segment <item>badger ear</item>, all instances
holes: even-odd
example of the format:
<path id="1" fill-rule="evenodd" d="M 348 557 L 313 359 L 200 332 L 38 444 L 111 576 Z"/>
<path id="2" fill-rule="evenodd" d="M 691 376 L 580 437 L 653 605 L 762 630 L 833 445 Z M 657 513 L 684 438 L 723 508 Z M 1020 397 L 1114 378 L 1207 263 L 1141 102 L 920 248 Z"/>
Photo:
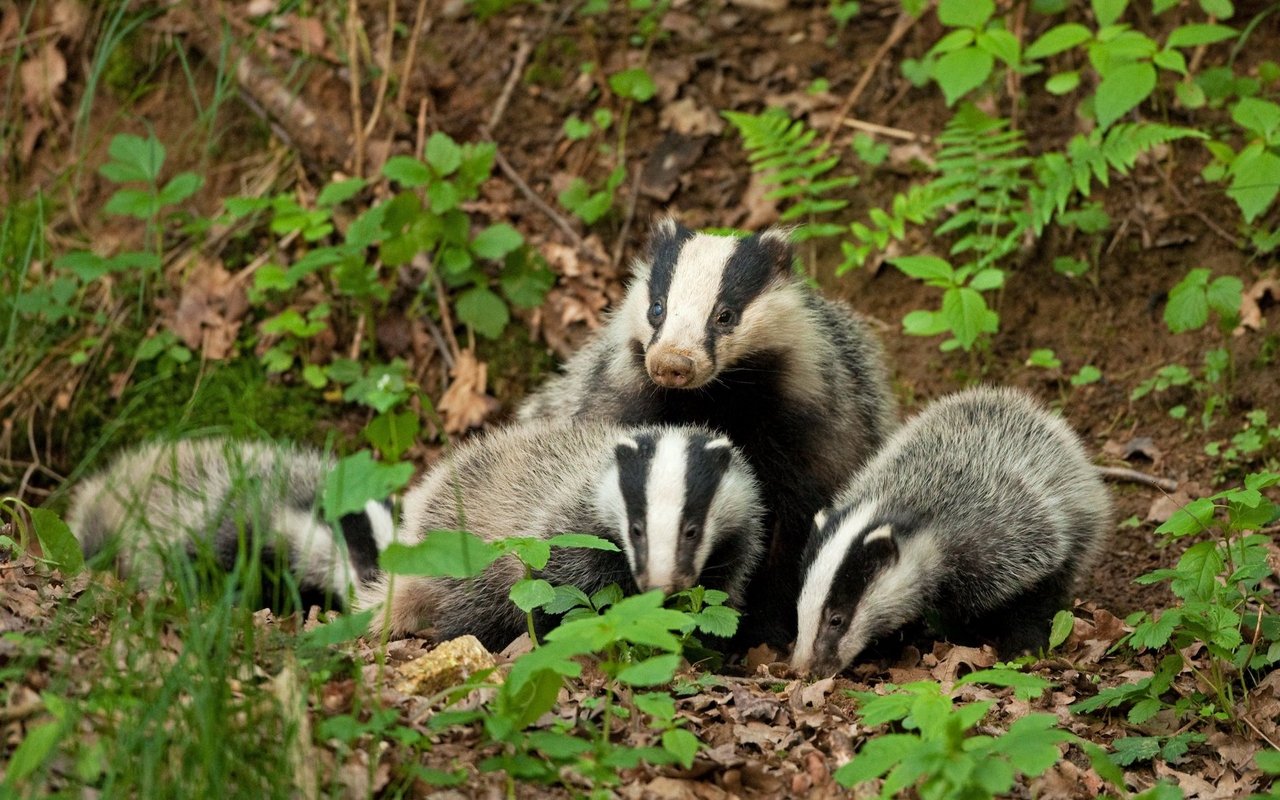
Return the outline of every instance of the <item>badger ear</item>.
<path id="1" fill-rule="evenodd" d="M 679 242 L 690 235 L 690 231 L 683 226 L 671 215 L 664 215 L 655 222 L 651 231 L 648 247 L 647 257 L 650 262 L 654 261 L 662 250 Z"/>
<path id="2" fill-rule="evenodd" d="M 896 559 L 898 555 L 898 549 L 897 542 L 890 524 L 885 524 L 871 530 L 863 539 L 862 544 L 866 550 L 891 558 Z"/>
<path id="3" fill-rule="evenodd" d="M 791 277 L 795 272 L 795 254 L 792 239 L 792 228 L 786 227 L 775 227 L 760 233 L 758 240 L 761 248 L 766 253 L 774 273 L 783 277 Z"/>
<path id="4" fill-rule="evenodd" d="M 825 527 L 828 517 L 827 509 L 820 509 L 815 515 L 813 520 L 815 529 L 819 531 Z"/>

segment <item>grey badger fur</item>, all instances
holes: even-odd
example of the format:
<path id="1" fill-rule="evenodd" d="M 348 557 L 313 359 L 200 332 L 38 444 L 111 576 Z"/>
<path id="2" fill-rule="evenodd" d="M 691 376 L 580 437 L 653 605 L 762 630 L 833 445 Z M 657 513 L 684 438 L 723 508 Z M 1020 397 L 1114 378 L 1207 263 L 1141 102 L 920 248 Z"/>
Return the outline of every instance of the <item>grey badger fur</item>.
<path id="1" fill-rule="evenodd" d="M 848 475 L 864 464 L 898 423 L 880 344 L 863 320 L 844 304 L 828 300 L 808 288 L 793 270 L 793 250 L 785 230 L 770 230 L 744 238 L 696 233 L 667 218 L 656 225 L 646 257 L 633 265 L 634 275 L 623 302 L 600 333 L 566 363 L 565 373 L 550 380 L 519 409 L 519 419 L 604 419 L 624 424 L 687 423 L 707 425 L 726 434 L 746 454 L 762 484 L 771 545 L 749 592 L 742 641 L 766 639 L 784 645 L 794 637 L 800 561 L 814 513 L 829 503 Z"/>
<path id="2" fill-rule="evenodd" d="M 145 588 L 154 588 L 164 580 L 166 550 L 176 548 L 187 555 L 208 554 L 220 569 L 232 570 L 243 543 L 257 549 L 264 571 L 278 563 L 291 572 L 305 607 L 313 602 L 341 607 L 358 581 L 376 573 L 378 554 L 394 537 L 394 521 L 388 506 L 371 500 L 362 511 L 344 515 L 340 521 L 342 543 L 318 512 L 319 500 L 333 460 L 316 451 L 280 443 L 209 438 L 150 443 L 122 453 L 104 470 L 81 483 L 75 490 L 66 520 L 87 557 L 112 555 L 120 576 L 133 579 Z M 264 601 L 280 595 L 278 587 L 268 585 L 264 575 Z"/>
<path id="3" fill-rule="evenodd" d="M 549 537 L 562 532 L 588 533 L 613 541 L 623 552 L 556 548 L 539 576 L 555 585 L 572 585 L 589 594 L 615 582 L 628 594 L 655 588 L 676 592 L 699 583 L 728 592 L 730 605 L 737 605 L 763 549 L 762 508 L 755 479 L 744 457 L 723 437 L 705 428 L 690 426 L 623 427 L 600 422 L 572 425 L 537 422 L 507 427 L 461 445 L 426 474 L 404 497 L 401 540 L 415 542 L 431 531 L 465 529 L 488 541 L 513 536 Z M 498 559 L 474 580 L 385 575 L 358 590 L 356 608 L 376 608 L 370 632 L 401 635 L 431 627 L 438 641 L 470 633 L 492 650 L 499 650 L 526 630 L 526 617 L 507 597 L 513 584 L 524 577 L 523 567 L 511 555 Z M 556 620 L 538 614 L 535 627 L 545 630 Z"/>
<path id="4" fill-rule="evenodd" d="M 805 582 L 799 598 L 799 636 L 791 663 L 796 670 L 829 676 L 846 668 L 870 642 L 935 610 L 947 627 L 994 641 L 1003 655 L 1046 646 L 1051 615 L 1069 604 L 1076 580 L 1094 561 L 1111 526 L 1111 501 L 1098 473 L 1069 425 L 1018 390 L 983 387 L 959 392 L 932 403 L 902 427 L 864 470 L 852 478 L 830 512 L 820 512 L 805 561 Z"/>

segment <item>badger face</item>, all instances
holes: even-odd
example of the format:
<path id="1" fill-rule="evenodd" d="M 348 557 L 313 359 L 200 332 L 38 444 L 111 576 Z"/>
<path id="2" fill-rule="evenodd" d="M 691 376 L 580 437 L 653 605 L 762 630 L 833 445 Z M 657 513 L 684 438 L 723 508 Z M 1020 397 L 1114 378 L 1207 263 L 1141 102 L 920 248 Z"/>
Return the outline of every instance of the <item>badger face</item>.
<path id="1" fill-rule="evenodd" d="M 616 532 L 639 590 L 660 589 L 669 594 L 697 585 L 711 553 L 719 543 L 758 524 L 759 502 L 754 480 L 734 461 L 734 453 L 727 437 L 713 438 L 699 431 L 670 428 L 641 431 L 616 443 L 613 462 L 599 485 L 596 502 L 603 515 L 614 522 Z"/>
<path id="2" fill-rule="evenodd" d="M 917 535 L 904 542 L 895 530 L 895 524 L 877 516 L 875 503 L 857 506 L 837 514 L 819 513 L 815 520 L 814 540 L 818 542 L 806 558 L 803 587 L 798 600 L 798 638 L 790 664 L 798 673 L 831 676 L 843 671 L 875 638 L 890 633 L 913 618 L 918 611 L 923 591 L 917 582 L 921 569 L 928 569 L 932 540 L 926 535 Z"/>
<path id="3" fill-rule="evenodd" d="M 668 218 L 657 225 L 648 250 L 648 281 L 636 285 L 635 312 L 644 303 L 643 320 L 636 320 L 636 340 L 644 355 L 644 367 L 654 383 L 667 388 L 693 389 L 703 386 L 754 349 L 753 344 L 770 340 L 770 320 L 787 319 L 785 306 L 798 302 L 791 292 L 779 291 L 791 285 L 793 253 L 784 231 L 769 231 L 743 238 L 695 233 Z"/>

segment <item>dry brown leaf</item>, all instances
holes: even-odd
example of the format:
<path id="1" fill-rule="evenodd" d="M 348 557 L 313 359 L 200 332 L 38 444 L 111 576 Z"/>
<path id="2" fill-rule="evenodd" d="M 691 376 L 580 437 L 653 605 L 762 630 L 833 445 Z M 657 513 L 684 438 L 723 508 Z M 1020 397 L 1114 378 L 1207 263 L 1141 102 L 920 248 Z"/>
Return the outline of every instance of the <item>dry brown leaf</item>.
<path id="1" fill-rule="evenodd" d="M 1263 308 L 1280 303 L 1280 281 L 1273 277 L 1264 277 L 1255 282 L 1253 286 L 1242 295 L 1240 314 L 1240 325 L 1232 332 L 1236 336 L 1243 336 L 1246 330 L 1259 330 L 1263 325 Z"/>
<path id="2" fill-rule="evenodd" d="M 660 127 L 687 136 L 719 135 L 725 128 L 725 120 L 711 108 L 707 106 L 700 105 L 689 96 L 665 105 L 659 115 Z"/>
<path id="3" fill-rule="evenodd" d="M 478 360 L 471 349 L 464 349 L 458 356 L 450 373 L 453 380 L 436 406 L 444 419 L 445 431 L 450 434 L 460 434 L 472 428 L 480 427 L 499 407 L 498 401 L 486 394 L 487 374 L 487 364 Z"/>
<path id="4" fill-rule="evenodd" d="M 1193 500 L 1187 492 L 1180 488 L 1171 495 L 1162 495 L 1153 501 L 1146 515 L 1146 521 L 1158 524 L 1162 524 L 1172 517 L 1176 512 Z"/>
<path id="5" fill-rule="evenodd" d="M 65 59 L 53 40 L 48 40 L 42 47 L 20 65 L 19 74 L 23 89 L 23 99 L 28 108 L 33 110 L 51 107 L 57 108 L 56 94 L 67 78 L 67 67 Z"/>
<path id="6" fill-rule="evenodd" d="M 235 344 L 243 319 L 249 308 L 247 296 L 240 283 L 218 262 L 201 258 L 183 285 L 178 303 L 172 314 L 166 316 L 165 324 L 191 349 L 200 351 L 208 360 L 221 360 L 228 356 Z"/>
<path id="7" fill-rule="evenodd" d="M 937 659 L 938 663 L 931 671 L 934 679 L 945 684 L 950 684 L 958 678 L 962 667 L 967 667 L 965 673 L 987 668 L 995 664 L 997 659 L 993 650 L 987 646 L 978 648 L 952 645 L 943 657 Z M 939 643 L 935 646 L 934 657 L 936 658 L 939 650 L 949 646 L 944 643 Z"/>
<path id="8" fill-rule="evenodd" d="M 1148 436 L 1134 437 L 1123 443 L 1116 440 L 1108 440 L 1103 447 L 1103 452 L 1109 456 L 1127 461 L 1131 461 L 1138 457 L 1144 458 L 1154 463 L 1160 461 L 1163 452 L 1154 444 L 1154 440 Z"/>
<path id="9" fill-rule="evenodd" d="M 741 222 L 734 223 L 745 230 L 758 230 L 772 224 L 778 220 L 779 212 L 777 201 L 767 197 L 774 187 L 766 183 L 760 173 L 753 171 L 739 205 L 745 214 Z"/>

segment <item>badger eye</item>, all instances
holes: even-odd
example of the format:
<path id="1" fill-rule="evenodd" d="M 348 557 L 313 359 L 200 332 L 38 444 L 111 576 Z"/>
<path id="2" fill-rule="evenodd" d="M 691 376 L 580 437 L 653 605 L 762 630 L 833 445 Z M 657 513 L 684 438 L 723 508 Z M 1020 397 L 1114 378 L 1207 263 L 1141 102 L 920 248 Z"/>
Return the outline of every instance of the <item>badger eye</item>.
<path id="1" fill-rule="evenodd" d="M 664 312 L 664 306 L 661 300 L 656 300 L 652 305 L 649 311 L 649 315 L 655 319 L 663 316 Z"/>
<path id="2" fill-rule="evenodd" d="M 834 614 L 828 617 L 828 626 L 832 628 L 838 628 L 843 627 L 844 621 L 842 616 L 838 614 Z"/>
<path id="3" fill-rule="evenodd" d="M 733 310 L 725 308 L 720 311 L 716 318 L 717 325 L 726 327 L 734 325 L 737 321 L 737 315 Z"/>
<path id="4" fill-rule="evenodd" d="M 682 532 L 683 537 L 687 540 L 695 540 L 698 538 L 700 531 L 700 527 L 696 524 L 690 523 L 685 526 Z"/>
<path id="5" fill-rule="evenodd" d="M 639 522 L 633 522 L 630 527 L 630 533 L 632 538 L 635 539 L 643 538 L 645 533 L 643 524 Z"/>

